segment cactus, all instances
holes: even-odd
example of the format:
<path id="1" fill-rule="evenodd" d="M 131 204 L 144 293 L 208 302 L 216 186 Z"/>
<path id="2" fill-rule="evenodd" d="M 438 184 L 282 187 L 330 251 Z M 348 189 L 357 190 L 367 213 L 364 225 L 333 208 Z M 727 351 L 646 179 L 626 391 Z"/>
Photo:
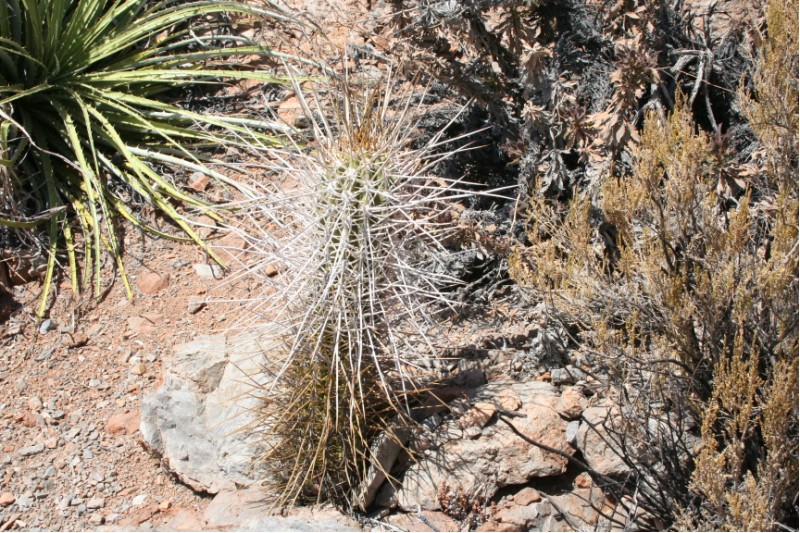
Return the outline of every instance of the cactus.
<path id="1" fill-rule="evenodd" d="M 307 98 L 297 82 L 294 89 L 309 121 L 313 137 L 307 146 L 289 151 L 265 147 L 264 160 L 284 183 L 265 188 L 263 197 L 246 205 L 251 222 L 244 235 L 259 261 L 247 269 L 262 278 L 266 296 L 252 300 L 249 316 L 279 321 L 287 357 L 270 368 L 271 384 L 254 393 L 265 399 L 257 428 L 277 443 L 257 460 L 269 465 L 279 489 L 279 505 L 328 500 L 351 506 L 354 491 L 374 461 L 369 445 L 388 425 L 411 425 L 410 399 L 417 388 L 419 373 L 438 353 L 427 331 L 439 312 L 453 306 L 447 289 L 459 281 L 436 268 L 452 252 L 444 245 L 457 229 L 454 201 L 474 195 L 462 182 L 430 177 L 432 167 L 451 153 L 441 131 L 416 150 L 409 145 L 415 130 L 412 96 L 393 97 L 391 76 L 385 80 L 353 82 L 344 78 L 325 101 L 319 89 Z"/>

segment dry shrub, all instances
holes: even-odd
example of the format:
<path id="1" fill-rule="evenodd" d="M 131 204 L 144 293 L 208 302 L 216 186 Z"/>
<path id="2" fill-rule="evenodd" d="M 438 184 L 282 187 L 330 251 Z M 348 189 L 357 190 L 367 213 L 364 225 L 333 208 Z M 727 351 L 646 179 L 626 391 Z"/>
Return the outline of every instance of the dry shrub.
<path id="1" fill-rule="evenodd" d="M 531 200 L 527 247 L 518 247 L 510 257 L 510 275 L 568 314 L 581 331 L 576 341 L 606 381 L 626 418 L 612 428 L 610 443 L 633 472 L 619 490 L 636 489 L 641 506 L 653 518 L 691 529 L 775 529 L 785 520 L 796 520 L 797 471 L 798 259 L 797 141 L 796 118 L 767 102 L 750 101 L 750 117 L 761 117 L 762 125 L 753 128 L 770 154 L 766 164 L 733 165 L 721 134 L 711 136 L 698 131 L 685 97 L 678 95 L 674 112 L 667 116 L 657 110 L 648 113 L 630 176 L 607 178 L 594 205 L 587 194 L 578 194 L 568 207 L 542 199 Z M 768 43 L 757 80 L 781 79 L 768 72 L 782 62 L 771 58 L 770 49 L 797 49 Z M 743 185 L 737 196 L 724 186 L 728 177 Z M 766 100 L 781 92 L 757 88 L 756 97 Z M 775 31 L 769 40 L 781 39 Z"/>

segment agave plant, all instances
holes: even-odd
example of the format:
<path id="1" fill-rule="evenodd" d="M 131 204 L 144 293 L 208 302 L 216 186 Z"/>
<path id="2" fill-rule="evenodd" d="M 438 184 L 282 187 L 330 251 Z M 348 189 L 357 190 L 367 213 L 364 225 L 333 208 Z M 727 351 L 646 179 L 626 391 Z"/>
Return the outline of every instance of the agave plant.
<path id="1" fill-rule="evenodd" d="M 117 217 L 158 236 L 176 238 L 144 223 L 131 206 L 131 198 L 147 202 L 179 227 L 186 238 L 205 248 L 205 244 L 180 214 L 175 204 L 207 212 L 208 204 L 185 191 L 159 169 L 201 171 L 236 188 L 242 187 L 208 165 L 208 153 L 235 132 L 252 132 L 252 125 L 232 116 L 214 116 L 182 107 L 175 99 L 175 88 L 188 84 L 217 84 L 242 78 L 275 81 L 275 77 L 248 66 L 240 59 L 271 55 L 264 47 L 240 37 L 223 33 L 222 15 L 231 14 L 286 19 L 280 12 L 261 10 L 233 1 L 123 0 L 1 0 L 0 9 L 0 144 L 5 171 L 2 175 L 0 225 L 32 232 L 47 223 L 48 260 L 39 315 L 44 313 L 60 247 L 65 247 L 74 291 L 78 289 L 77 236 L 83 235 L 84 282 L 94 273 L 96 295 L 101 293 L 101 255 L 107 250 L 114 256 L 128 293 L 132 295 L 122 264 L 120 245 L 115 227 Z M 263 144 L 275 141 L 264 131 L 255 134 Z"/>
<path id="2" fill-rule="evenodd" d="M 251 298 L 249 318 L 277 320 L 285 346 L 285 360 L 270 362 L 271 385 L 257 387 L 255 394 L 265 399 L 257 427 L 274 446 L 260 459 L 275 476 L 280 504 L 331 499 L 347 506 L 366 508 L 369 504 L 360 488 L 371 468 L 377 477 L 388 475 L 372 446 L 379 435 L 406 434 L 413 417 L 408 401 L 418 389 L 420 374 L 440 354 L 429 328 L 452 302 L 448 288 L 459 283 L 441 266 L 454 252 L 444 245 L 459 226 L 453 203 L 473 194 L 462 182 L 433 177 L 430 170 L 449 154 L 441 132 L 420 148 L 412 148 L 416 112 L 411 96 L 395 97 L 390 80 L 340 80 L 312 91 L 308 98 L 296 84 L 295 92 L 310 121 L 313 138 L 306 149 L 268 150 L 270 164 L 286 186 L 274 185 L 246 209 L 254 219 L 245 232 L 249 255 L 261 258 L 247 268 L 262 279 L 266 294 Z"/>

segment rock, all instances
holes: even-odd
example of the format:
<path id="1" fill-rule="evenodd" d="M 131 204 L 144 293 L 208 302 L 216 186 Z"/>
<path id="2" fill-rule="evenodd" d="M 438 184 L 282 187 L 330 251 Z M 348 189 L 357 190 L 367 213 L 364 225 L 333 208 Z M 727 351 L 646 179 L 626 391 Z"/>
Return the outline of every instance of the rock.
<path id="1" fill-rule="evenodd" d="M 67 343 L 68 347 L 73 349 L 85 346 L 89 341 L 89 339 L 87 335 L 83 333 L 75 333 L 69 335 L 70 339 Z"/>
<path id="2" fill-rule="evenodd" d="M 583 472 L 575 478 L 574 484 L 576 488 L 588 488 L 592 486 L 593 482 L 591 477 L 587 472 Z"/>
<path id="3" fill-rule="evenodd" d="M 614 476 L 625 476 L 630 472 L 629 468 L 618 454 L 607 444 L 612 441 L 605 425 L 610 426 L 615 418 L 619 416 L 615 409 L 601 406 L 594 406 L 585 410 L 582 416 L 583 420 L 580 425 L 576 438 L 576 443 L 588 465 L 594 470 L 603 475 Z"/>
<path id="4" fill-rule="evenodd" d="M 170 509 L 171 505 L 172 505 L 170 500 L 165 500 L 159 503 L 159 509 L 161 512 L 165 512 Z"/>
<path id="5" fill-rule="evenodd" d="M 572 492 L 562 495 L 548 497 L 550 504 L 555 510 L 560 519 L 564 520 L 572 531 L 590 531 L 595 529 L 601 514 L 611 514 L 613 508 L 607 505 L 605 497 L 601 490 L 593 489 L 576 489 Z"/>
<path id="6" fill-rule="evenodd" d="M 154 504 L 151 504 L 134 510 L 123 520 L 118 524 L 123 527 L 138 526 L 148 521 L 155 515 L 159 513 L 158 505 Z"/>
<path id="7" fill-rule="evenodd" d="M 385 519 L 388 523 L 404 531 L 431 532 L 439 531 L 446 532 L 462 531 L 463 530 L 458 523 L 444 513 L 436 511 L 426 511 L 424 510 L 418 513 L 400 513 L 391 515 Z"/>
<path id="8" fill-rule="evenodd" d="M 45 447 L 43 443 L 39 443 L 31 446 L 25 447 L 19 449 L 19 455 L 24 456 L 30 456 L 38 454 L 44 451 Z"/>
<path id="9" fill-rule="evenodd" d="M 27 495 L 20 495 L 16 501 L 16 505 L 24 509 L 30 508 L 33 504 L 33 501 L 31 497 Z"/>
<path id="10" fill-rule="evenodd" d="M 201 296 L 191 296 L 188 301 L 188 312 L 191 314 L 195 314 L 204 308 L 206 304 L 205 298 Z"/>
<path id="11" fill-rule="evenodd" d="M 256 415 L 254 409 L 262 404 L 251 395 L 254 381 L 269 361 L 282 361 L 281 344 L 274 340 L 276 326 L 264 326 L 259 330 L 234 338 L 200 336 L 192 342 L 176 346 L 172 355 L 164 358 L 164 383 L 158 390 L 145 396 L 142 401 L 140 430 L 145 443 L 179 479 L 196 491 L 216 494 L 226 486 L 251 484 L 263 474 L 251 468 L 250 459 L 265 450 L 271 444 L 262 433 L 237 431 L 253 421 Z"/>
<path id="12" fill-rule="evenodd" d="M 9 492 L 3 492 L 0 496 L 0 506 L 7 507 L 14 503 L 16 500 L 15 496 Z"/>
<path id="13" fill-rule="evenodd" d="M 267 532 L 274 531 L 361 531 L 358 522 L 329 507 L 321 508 L 295 508 L 287 511 L 285 516 L 277 515 L 265 510 L 264 500 L 265 495 L 258 487 L 241 490 L 225 490 L 217 494 L 203 513 L 203 523 L 204 529 L 218 530 L 257 531 Z"/>
<path id="14" fill-rule="evenodd" d="M 17 394 L 21 394 L 23 392 L 27 389 L 28 385 L 24 378 L 20 378 L 16 381 L 15 386 L 15 390 Z"/>
<path id="15" fill-rule="evenodd" d="M 391 498 L 405 511 L 417 511 L 417 506 L 430 510 L 439 510 L 443 490 L 451 496 L 479 494 L 489 500 L 499 488 L 510 485 L 526 484 L 530 479 L 557 475 L 565 473 L 568 461 L 566 457 L 547 452 L 519 437 L 504 423 L 500 422 L 486 428 L 477 440 L 447 440 L 437 449 L 428 451 L 426 455 L 408 469 L 402 480 L 402 485 Z M 518 411 L 521 417 L 509 419 L 519 432 L 533 440 L 567 454 L 572 454 L 574 450 L 565 441 L 566 424 L 556 412 L 559 397 L 555 388 L 548 383 L 532 381 L 526 383 L 494 382 L 478 389 L 475 394 L 476 401 L 489 403 L 504 390 L 510 389 L 520 398 L 521 406 Z M 449 431 L 448 424 L 443 424 L 436 433 L 441 436 Z"/>
<path id="16" fill-rule="evenodd" d="M 565 418 L 571 420 L 579 417 L 588 404 L 588 401 L 579 388 L 575 387 L 567 387 L 562 390 L 562 392 L 557 409 L 560 415 Z"/>
<path id="17" fill-rule="evenodd" d="M 213 264 L 194 264 L 193 268 L 196 274 L 200 277 L 206 279 L 221 279 L 224 273 L 223 269 L 219 265 Z"/>
<path id="18" fill-rule="evenodd" d="M 509 524 L 514 526 L 516 531 L 527 531 L 529 524 L 536 520 L 539 516 L 539 512 L 537 506 L 529 506 L 513 505 L 499 510 L 493 518 L 505 524 Z"/>
<path id="19" fill-rule="evenodd" d="M 481 429 L 485 427 L 498 411 L 494 404 L 485 402 L 478 402 L 468 411 L 462 416 L 459 422 L 462 429 L 473 428 Z"/>
<path id="20" fill-rule="evenodd" d="M 249 246 L 247 241 L 238 234 L 231 232 L 216 241 L 212 247 L 213 251 L 229 266 L 240 262 L 241 255 L 245 254 Z"/>
<path id="21" fill-rule="evenodd" d="M 140 376 L 144 375 L 147 371 L 147 367 L 145 363 L 140 362 L 138 363 L 134 363 L 130 368 L 130 373 L 133 375 Z"/>
<path id="22" fill-rule="evenodd" d="M 105 507 L 105 500 L 100 497 L 93 497 L 86 502 L 87 509 L 99 509 Z"/>
<path id="23" fill-rule="evenodd" d="M 16 419 L 20 422 L 26 427 L 33 428 L 40 424 L 40 420 L 43 424 L 43 417 L 29 411 L 27 411 L 17 416 Z"/>
<path id="24" fill-rule="evenodd" d="M 205 174 L 201 172 L 194 172 L 190 177 L 188 183 L 189 187 L 197 192 L 203 192 L 207 187 L 210 182 L 210 178 Z"/>
<path id="25" fill-rule="evenodd" d="M 140 292 L 147 295 L 154 295 L 169 286 L 170 278 L 168 273 L 148 272 L 138 277 L 136 284 Z"/>
<path id="26" fill-rule="evenodd" d="M 262 273 L 268 277 L 274 277 L 278 275 L 279 274 L 279 270 L 277 266 L 273 263 L 270 263 L 265 266 Z"/>
<path id="27" fill-rule="evenodd" d="M 277 111 L 278 117 L 286 124 L 295 128 L 305 128 L 310 125 L 310 121 L 306 116 L 301 103 L 296 96 L 291 96 L 279 104 Z"/>
<path id="28" fill-rule="evenodd" d="M 50 319 L 45 319 L 40 325 L 39 329 L 39 333 L 41 334 L 45 334 L 49 331 L 56 329 L 57 325 Z"/>
<path id="29" fill-rule="evenodd" d="M 37 411 L 42 409 L 43 408 L 43 404 L 41 400 L 38 396 L 34 396 L 30 398 L 29 399 L 27 403 L 28 408 L 34 411 Z"/>
<path id="30" fill-rule="evenodd" d="M 58 447 L 59 443 L 59 438 L 57 435 L 46 439 L 44 443 L 46 448 L 50 449 L 54 449 Z"/>
<path id="31" fill-rule="evenodd" d="M 510 390 L 504 390 L 499 393 L 496 398 L 497 405 L 501 408 L 507 411 L 516 411 L 521 407 L 522 403 L 518 395 L 509 389 Z"/>
<path id="32" fill-rule="evenodd" d="M 565 437 L 567 442 L 571 445 L 577 447 L 577 440 L 578 432 L 580 428 L 580 420 L 574 420 L 567 425 Z"/>
<path id="33" fill-rule="evenodd" d="M 137 507 L 142 505 L 147 501 L 148 495 L 144 494 L 138 494 L 132 498 L 132 505 Z"/>
<path id="34" fill-rule="evenodd" d="M 513 498 L 514 503 L 519 506 L 526 506 L 532 503 L 539 502 L 542 498 L 541 494 L 535 489 L 530 487 L 525 487 L 514 495 Z"/>
<path id="35" fill-rule="evenodd" d="M 581 370 L 569 364 L 566 368 L 559 368 L 551 371 L 551 380 L 554 385 L 570 385 L 586 378 L 587 374 Z"/>
<path id="36" fill-rule="evenodd" d="M 137 431 L 138 431 L 140 423 L 140 416 L 138 412 L 127 411 L 122 413 L 118 413 L 111 416 L 106 423 L 105 428 L 108 433 L 114 435 L 114 434 L 131 435 Z"/>
<path id="37" fill-rule="evenodd" d="M 217 226 L 216 221 L 212 218 L 205 215 L 201 215 L 192 221 L 196 227 L 196 232 L 202 239 L 206 239 L 215 233 Z"/>
<path id="38" fill-rule="evenodd" d="M 102 525 L 105 521 L 105 517 L 100 513 L 98 512 L 94 512 L 96 513 L 92 513 L 89 517 L 89 522 L 94 526 L 98 526 Z"/>
<path id="39" fill-rule="evenodd" d="M 377 492 L 386 479 L 386 474 L 390 471 L 396 460 L 398 455 L 405 445 L 412 432 L 407 428 L 399 425 L 393 429 L 387 430 L 378 437 L 377 441 L 371 448 L 371 463 L 364 480 L 356 490 L 354 501 L 363 512 L 374 502 Z"/>
<path id="40" fill-rule="evenodd" d="M 128 329 L 135 334 L 149 334 L 154 333 L 157 329 L 156 323 L 149 318 L 142 316 L 133 316 L 128 319 Z"/>
<path id="41" fill-rule="evenodd" d="M 202 517 L 196 511 L 189 509 L 182 508 L 180 509 L 173 509 L 169 514 L 171 516 L 164 526 L 165 530 L 170 531 L 200 531 L 202 527 Z"/>
<path id="42" fill-rule="evenodd" d="M 515 532 L 519 530 L 515 525 L 511 524 L 506 524 L 498 522 L 494 520 L 489 520 L 476 528 L 476 531 L 481 532 Z"/>

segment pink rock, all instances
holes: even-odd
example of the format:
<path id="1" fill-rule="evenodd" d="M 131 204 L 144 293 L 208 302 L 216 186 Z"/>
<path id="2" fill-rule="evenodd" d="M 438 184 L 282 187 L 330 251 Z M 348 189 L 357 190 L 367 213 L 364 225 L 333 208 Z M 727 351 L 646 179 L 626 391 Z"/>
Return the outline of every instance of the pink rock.
<path id="1" fill-rule="evenodd" d="M 188 184 L 189 187 L 197 192 L 202 192 L 206 189 L 210 182 L 210 178 L 202 172 L 196 172 L 191 175 Z"/>
<path id="2" fill-rule="evenodd" d="M 138 431 L 140 423 L 140 416 L 138 412 L 125 412 L 123 413 L 117 413 L 110 417 L 106 424 L 106 431 L 111 434 L 116 434 L 131 435 L 137 431 Z"/>
<path id="3" fill-rule="evenodd" d="M 522 506 L 526 506 L 532 503 L 538 502 L 542 499 L 541 495 L 537 490 L 530 487 L 525 487 L 514 495 L 513 500 L 515 504 Z"/>
<path id="4" fill-rule="evenodd" d="M 14 503 L 16 500 L 15 496 L 9 492 L 5 492 L 0 495 L 0 506 L 6 507 Z"/>
<path id="5" fill-rule="evenodd" d="M 566 387 L 562 392 L 557 409 L 560 415 L 567 419 L 575 419 L 581 416 L 581 414 L 588 405 L 588 401 L 581 391 L 576 387 Z"/>
<path id="6" fill-rule="evenodd" d="M 137 283 L 137 287 L 143 294 L 154 295 L 169 286 L 170 277 L 167 273 L 162 274 L 154 272 L 147 272 L 138 278 Z"/>

